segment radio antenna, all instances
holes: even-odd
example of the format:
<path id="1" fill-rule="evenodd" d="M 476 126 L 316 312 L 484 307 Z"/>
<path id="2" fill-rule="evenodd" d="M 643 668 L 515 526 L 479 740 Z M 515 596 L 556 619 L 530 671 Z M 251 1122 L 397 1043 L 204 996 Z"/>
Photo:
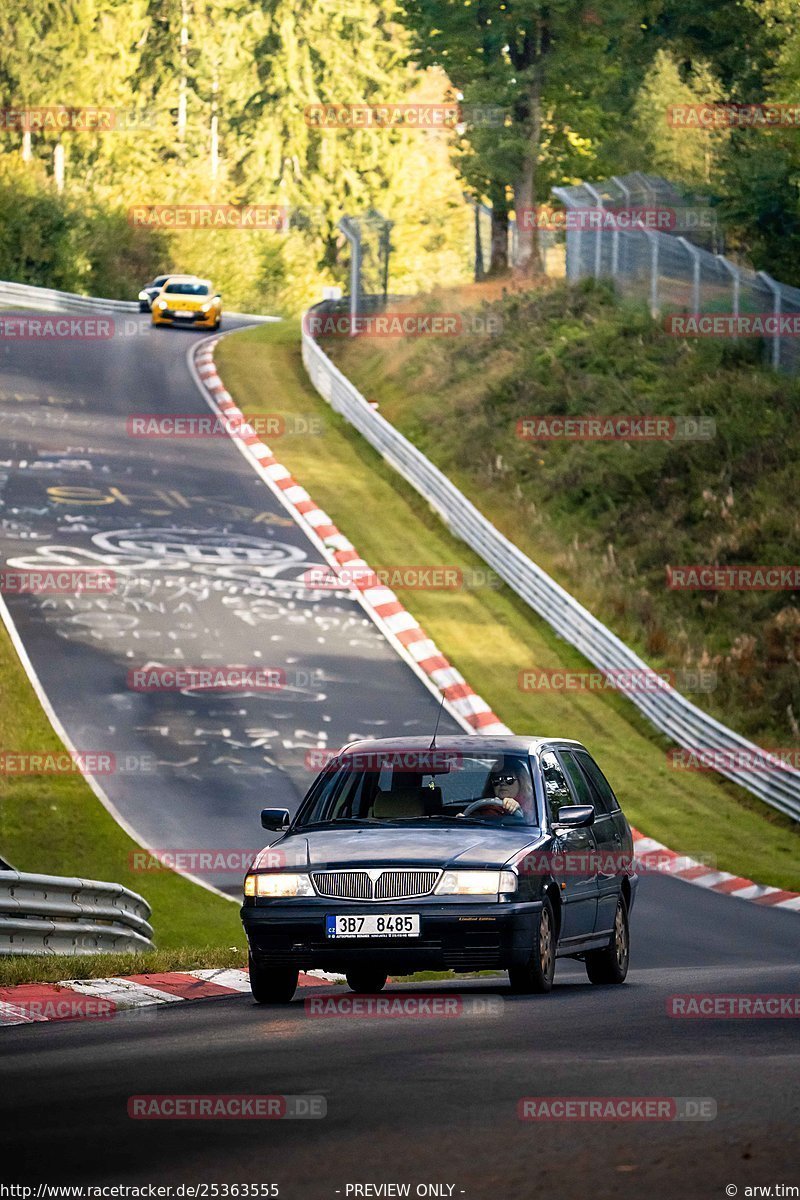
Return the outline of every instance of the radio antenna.
<path id="1" fill-rule="evenodd" d="M 429 749 L 435 749 L 436 737 L 445 699 L 444 692 L 442 692 L 440 705 L 438 710 L 436 722 L 431 743 L 430 744 Z"/>

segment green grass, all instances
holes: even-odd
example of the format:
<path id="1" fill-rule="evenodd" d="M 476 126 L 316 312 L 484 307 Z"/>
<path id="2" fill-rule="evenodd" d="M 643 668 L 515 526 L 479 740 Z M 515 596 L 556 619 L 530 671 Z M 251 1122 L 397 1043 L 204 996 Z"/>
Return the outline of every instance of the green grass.
<path id="1" fill-rule="evenodd" d="M 587 664 L 506 587 L 456 591 L 398 591 L 399 596 L 458 669 L 515 732 L 572 737 L 584 742 L 597 757 L 620 796 L 631 823 L 679 851 L 714 856 L 720 868 L 763 882 L 800 891 L 800 843 L 796 826 L 737 787 L 710 775 L 675 771 L 666 764 L 667 744 L 622 696 L 591 693 L 521 693 L 517 687 L 518 671 L 531 666 L 586 669 Z M 413 564 L 483 568 L 483 563 L 449 533 L 425 503 L 313 390 L 301 364 L 298 325 L 288 322 L 226 336 L 217 350 L 217 363 L 227 386 L 245 412 L 294 414 L 317 417 L 323 432 L 318 436 L 285 436 L 272 442 L 277 455 L 374 568 Z"/>
<path id="2" fill-rule="evenodd" d="M 667 564 L 796 564 L 800 519 L 796 503 L 800 449 L 800 381 L 764 369 L 762 347 L 757 340 L 685 339 L 667 336 L 642 305 L 618 300 L 607 286 L 589 282 L 575 287 L 560 285 L 505 296 L 489 306 L 503 327 L 497 337 L 329 339 L 328 353 L 369 399 L 470 497 L 495 525 L 655 667 L 674 671 L 708 669 L 716 673 L 716 688 L 690 697 L 725 723 L 765 747 L 800 747 L 800 594 L 789 591 L 675 591 L 666 586 Z M 705 441 L 595 442 L 522 440 L 516 422 L 530 416 L 583 416 L 588 414 L 704 417 L 716 422 L 716 435 Z M 415 309 L 461 309 L 461 298 L 447 295 L 415 299 Z"/>
<path id="3" fill-rule="evenodd" d="M 121 953 L 78 955 L 43 955 L 0 957 L 0 987 L 37 982 L 51 982 L 178 971 L 188 971 L 205 968 L 247 968 L 247 952 L 240 947 L 228 947 L 208 945 L 203 947 L 188 946 L 145 953 Z"/>
<path id="4" fill-rule="evenodd" d="M 245 944 L 237 906 L 168 870 L 145 873 L 132 869 L 131 855 L 138 847 L 100 803 L 82 777 L 78 775 L 0 776 L 0 854 L 21 871 L 74 876 L 117 882 L 144 896 L 153 908 L 154 944 L 160 950 L 239 946 Z M 58 751 L 63 749 L 35 695 L 4 627 L 0 625 L 0 747 L 16 751 Z M 116 956 L 100 956 L 105 962 Z"/>

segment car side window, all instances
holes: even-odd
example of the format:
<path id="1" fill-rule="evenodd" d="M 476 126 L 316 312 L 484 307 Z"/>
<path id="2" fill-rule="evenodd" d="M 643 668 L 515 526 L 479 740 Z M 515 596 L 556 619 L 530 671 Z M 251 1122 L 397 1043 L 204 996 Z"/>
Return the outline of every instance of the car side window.
<path id="1" fill-rule="evenodd" d="M 562 750 L 559 755 L 576 797 L 576 802 L 580 805 L 588 805 L 600 811 L 595 801 L 595 797 L 586 778 L 581 771 L 571 751 Z"/>
<path id="2" fill-rule="evenodd" d="M 584 751 L 575 751 L 575 757 L 585 772 L 591 784 L 596 797 L 595 807 L 597 812 L 614 812 L 620 807 L 611 787 L 600 769 L 588 753 Z"/>
<path id="3" fill-rule="evenodd" d="M 574 804 L 564 773 L 554 752 L 546 751 L 540 757 L 540 763 L 546 800 L 548 805 L 551 821 L 557 821 L 559 812 L 562 807 Z"/>

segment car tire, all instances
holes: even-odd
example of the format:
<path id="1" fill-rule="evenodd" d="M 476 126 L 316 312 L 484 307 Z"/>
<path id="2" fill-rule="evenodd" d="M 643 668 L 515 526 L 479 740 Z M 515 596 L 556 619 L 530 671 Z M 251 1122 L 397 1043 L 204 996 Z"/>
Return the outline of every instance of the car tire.
<path id="1" fill-rule="evenodd" d="M 592 984 L 603 985 L 621 985 L 627 977 L 630 953 L 630 940 L 627 904 L 622 894 L 618 898 L 612 935 L 608 946 L 600 950 L 587 953 L 585 957 L 585 964 L 588 977 Z"/>
<path id="2" fill-rule="evenodd" d="M 251 990 L 254 1000 L 260 1004 L 288 1004 L 292 999 L 298 985 L 299 969 L 277 966 L 268 966 L 256 963 L 251 955 L 249 957 L 249 977 Z"/>
<path id="3" fill-rule="evenodd" d="M 379 968 L 368 968 L 364 967 L 345 972 L 347 983 L 351 990 L 356 993 L 373 994 L 382 991 L 388 979 L 387 973 Z"/>
<path id="4" fill-rule="evenodd" d="M 538 915 L 533 951 L 527 965 L 510 967 L 508 973 L 512 991 L 519 994 L 544 994 L 551 990 L 553 983 L 557 939 L 556 934 L 556 926 L 552 904 L 549 897 L 545 896 L 542 907 Z"/>
<path id="5" fill-rule="evenodd" d="M 146 302 L 141 302 L 140 300 L 139 305 L 139 313 L 145 313 L 150 311 L 149 306 Z"/>

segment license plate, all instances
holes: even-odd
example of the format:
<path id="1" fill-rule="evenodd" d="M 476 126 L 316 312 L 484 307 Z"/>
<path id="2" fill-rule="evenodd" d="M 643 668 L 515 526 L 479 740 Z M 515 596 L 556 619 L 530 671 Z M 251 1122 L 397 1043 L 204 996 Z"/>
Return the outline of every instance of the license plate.
<path id="1" fill-rule="evenodd" d="M 178 319 L 194 319 L 194 312 L 182 312 L 178 311 L 173 315 Z"/>
<path id="2" fill-rule="evenodd" d="M 416 937 L 420 937 L 420 914 L 374 914 L 364 915 L 326 914 L 326 934 L 328 938 Z"/>

